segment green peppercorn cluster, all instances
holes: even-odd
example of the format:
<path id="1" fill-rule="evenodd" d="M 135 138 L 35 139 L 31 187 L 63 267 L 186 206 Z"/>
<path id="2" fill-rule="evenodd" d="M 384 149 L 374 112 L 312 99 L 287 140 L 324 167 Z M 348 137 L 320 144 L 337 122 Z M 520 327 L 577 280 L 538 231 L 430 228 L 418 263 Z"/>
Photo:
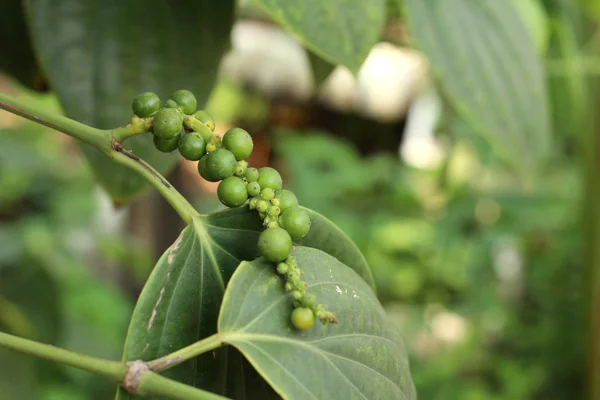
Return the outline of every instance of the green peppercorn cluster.
<path id="1" fill-rule="evenodd" d="M 214 133 L 215 122 L 206 111 L 197 110 L 197 100 L 189 90 L 178 90 L 171 95 L 162 109 L 159 97 L 153 93 L 144 93 L 136 96 L 131 107 L 138 118 L 149 119 L 155 147 L 162 152 L 171 152 L 179 149 L 180 154 L 188 160 L 197 161 L 199 174 L 207 181 L 219 183 L 217 191 L 219 200 L 229 208 L 241 207 L 248 202 L 250 209 L 257 211 L 265 227 L 258 240 L 258 252 L 267 260 L 274 263 L 276 271 L 285 279 L 285 290 L 292 293 L 295 308 L 291 315 L 291 322 L 298 330 L 311 329 L 317 317 L 324 323 L 337 323 L 333 313 L 326 311 L 323 305 L 317 304 L 314 295 L 307 292 L 307 284 L 300 279 L 303 273 L 291 253 L 293 240 L 301 239 L 309 232 L 311 223 L 308 213 L 300 207 L 294 192 L 282 188 L 282 179 L 277 170 L 267 167 L 258 169 L 249 167 L 246 160 L 253 151 L 253 141 L 248 132 L 240 128 L 234 128 L 227 131 L 222 138 Z"/>

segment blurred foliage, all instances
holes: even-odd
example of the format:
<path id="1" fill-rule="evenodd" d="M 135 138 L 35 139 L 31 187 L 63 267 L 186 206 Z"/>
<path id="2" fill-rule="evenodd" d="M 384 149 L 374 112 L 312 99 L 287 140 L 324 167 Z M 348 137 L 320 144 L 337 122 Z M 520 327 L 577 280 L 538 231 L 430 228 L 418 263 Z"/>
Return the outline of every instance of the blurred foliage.
<path id="1" fill-rule="evenodd" d="M 531 192 L 523 193 L 515 179 L 494 162 L 482 163 L 480 159 L 494 159 L 488 155 L 475 152 L 467 142 L 457 141 L 454 151 L 461 153 L 445 168 L 429 171 L 412 169 L 391 156 L 376 155 L 361 159 L 355 149 L 342 139 L 334 139 L 321 132 L 285 132 L 274 135 L 285 173 L 301 203 L 326 215 L 345 230 L 359 245 L 373 270 L 378 286 L 378 294 L 392 315 L 403 327 L 412 351 L 411 367 L 420 397 L 426 399 L 566 399 L 581 391 L 581 314 L 581 268 L 577 202 L 581 191 L 576 168 L 570 163 L 559 164 L 539 178 Z"/>
<path id="2" fill-rule="evenodd" d="M 2 112 L 0 122 L 4 128 L 0 128 L 0 240 L 0 330 L 96 356 L 119 359 L 133 303 L 112 282 L 89 265 L 90 260 L 123 260 L 132 258 L 131 251 L 117 253 L 113 249 L 95 245 L 107 242 L 111 237 L 101 232 L 96 217 L 100 205 L 91 173 L 64 137 L 36 124 L 11 118 Z M 114 395 L 114 386 L 109 382 L 69 368 L 2 350 L 0 354 L 0 399 L 105 399 Z M 43 106 L 55 109 L 54 99 L 36 96 L 31 99 Z"/>

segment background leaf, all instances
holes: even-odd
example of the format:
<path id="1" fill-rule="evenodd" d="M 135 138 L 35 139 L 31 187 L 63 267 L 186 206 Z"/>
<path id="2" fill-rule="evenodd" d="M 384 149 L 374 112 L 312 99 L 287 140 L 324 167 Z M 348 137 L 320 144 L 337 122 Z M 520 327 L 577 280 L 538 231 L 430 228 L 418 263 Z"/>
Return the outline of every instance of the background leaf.
<path id="1" fill-rule="evenodd" d="M 356 73 L 378 39 L 384 24 L 387 4 L 385 0 L 331 0 L 327 1 L 315 0 L 256 0 L 259 5 L 275 20 L 304 42 L 306 46 L 318 55 L 331 63 L 344 65 Z"/>
<path id="2" fill-rule="evenodd" d="M 405 0 L 406 12 L 412 33 L 418 45 L 428 58 L 446 95 L 459 114 L 492 143 L 503 157 L 524 171 L 532 171 L 541 164 L 535 162 L 544 158 L 549 150 L 549 120 L 542 64 L 530 35 L 511 0 L 484 0 L 475 2 L 464 0 Z"/>
<path id="3" fill-rule="evenodd" d="M 319 321 L 311 331 L 299 332 L 292 327 L 289 321 L 293 299 L 290 293 L 284 292 L 282 279 L 272 270 L 270 263 L 261 258 L 252 262 L 244 262 L 239 266 L 228 285 L 219 319 L 219 336 L 225 342 L 231 344 L 241 351 L 280 395 L 287 399 L 323 399 L 328 398 L 351 399 L 415 399 L 416 395 L 409 371 L 408 358 L 403 340 L 395 325 L 390 322 L 372 290 L 356 273 L 336 259 L 319 250 L 297 246 L 293 254 L 306 273 L 302 276 L 308 284 L 310 292 L 315 294 L 319 302 L 335 313 L 339 323 L 335 325 L 323 325 Z"/>
<path id="4" fill-rule="evenodd" d="M 244 207 L 227 210 L 196 219 L 193 224 L 185 229 L 175 243 L 163 255 L 155 267 L 140 296 L 132 317 L 124 352 L 124 360 L 150 360 L 167 354 L 213 334 L 217 331 L 217 319 L 225 287 L 230 277 L 241 261 L 258 258 L 257 239 L 263 229 L 259 216 L 254 212 Z M 196 358 L 166 371 L 165 376 L 217 393 L 245 393 L 250 398 L 257 395 L 254 389 L 264 392 L 263 388 L 245 382 L 258 380 L 247 367 L 234 349 L 223 348 Z M 319 214 L 309 211 L 312 223 L 311 232 L 302 242 L 319 248 L 345 261 L 368 278 L 370 274 L 368 267 L 357 249 L 344 234 Z M 119 399 L 128 398 L 128 393 L 120 392 Z"/>
<path id="5" fill-rule="evenodd" d="M 8 40 L 3 40 L 0 46 L 0 71 L 12 76 L 22 84 L 31 89 L 38 90 L 44 90 L 45 86 L 43 77 L 34 55 L 30 39 L 30 34 L 26 22 L 23 7 L 23 2 L 19 0 L 0 0 L 0 37 L 5 38 L 11 38 Z"/>
<path id="6" fill-rule="evenodd" d="M 213 86 L 221 56 L 229 45 L 229 36 L 233 21 L 234 0 L 213 0 L 166 2 L 155 0 L 136 2 L 110 0 L 101 2 L 72 0 L 28 0 L 33 35 L 40 61 L 68 116 L 98 128 L 110 128 L 127 124 L 132 115 L 131 102 L 134 96 L 145 91 L 154 91 L 165 101 L 174 90 L 185 88 L 195 92 L 200 108 L 204 104 Z M 144 180 L 122 167 L 115 164 L 96 150 L 86 145 L 82 145 L 98 180 L 117 202 L 129 202 L 148 187 Z M 154 149 L 151 138 L 145 135 L 128 140 L 124 146 L 147 161 L 164 174 L 175 165 L 177 154 L 161 154 Z"/>

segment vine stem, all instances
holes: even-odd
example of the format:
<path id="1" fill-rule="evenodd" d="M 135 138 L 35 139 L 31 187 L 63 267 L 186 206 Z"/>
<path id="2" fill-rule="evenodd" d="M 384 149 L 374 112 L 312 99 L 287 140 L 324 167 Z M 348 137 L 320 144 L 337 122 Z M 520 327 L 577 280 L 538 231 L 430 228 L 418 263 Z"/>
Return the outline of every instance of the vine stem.
<path id="1" fill-rule="evenodd" d="M 148 365 L 151 370 L 157 372 L 162 371 L 177 365 L 197 356 L 225 345 L 218 333 L 190 345 L 170 354 L 152 361 L 148 362 Z"/>
<path id="2" fill-rule="evenodd" d="M 149 182 L 169 203 L 187 224 L 191 224 L 192 219 L 200 214 L 192 206 L 162 175 L 146 162 L 122 147 L 121 141 L 136 134 L 143 133 L 136 124 L 110 130 L 102 130 L 91 127 L 60 115 L 55 115 L 27 104 L 12 97 L 0 93 L 0 108 L 17 115 L 59 131 L 84 142 L 94 147 L 106 155 L 115 162 L 136 172 Z M 145 123 L 141 120 L 140 124 Z"/>
<path id="3" fill-rule="evenodd" d="M 21 353 L 60 363 L 96 374 L 117 382 L 130 393 L 145 396 L 164 396 L 170 399 L 179 400 L 226 400 L 227 398 L 163 377 L 151 371 L 146 363 L 139 361 L 128 363 L 124 363 L 99 359 L 92 357 L 78 354 L 67 350 L 29 340 L 0 332 L 0 346 Z"/>

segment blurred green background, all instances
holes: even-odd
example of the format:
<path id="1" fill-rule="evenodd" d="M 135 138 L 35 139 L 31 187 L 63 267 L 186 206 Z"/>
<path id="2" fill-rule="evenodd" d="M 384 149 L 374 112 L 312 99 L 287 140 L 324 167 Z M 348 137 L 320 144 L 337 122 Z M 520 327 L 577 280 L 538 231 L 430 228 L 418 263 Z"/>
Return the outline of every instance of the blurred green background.
<path id="1" fill-rule="evenodd" d="M 222 66 L 223 71 L 207 105 L 221 133 L 232 126 L 242 126 L 252 133 L 256 144 L 252 166 L 274 165 L 282 171 L 285 185 L 296 193 L 301 203 L 329 217 L 355 241 L 367 258 L 377 282 L 379 299 L 405 334 L 411 357 L 411 371 L 421 400 L 468 400 L 583 399 L 586 370 L 586 275 L 584 255 L 585 214 L 582 208 L 586 176 L 577 136 L 588 127 L 583 120 L 599 112 L 585 92 L 572 93 L 577 88 L 587 88 L 599 71 L 600 32 L 587 10 L 573 4 L 556 14 L 555 2 L 516 2 L 544 60 L 554 127 L 551 162 L 526 185 L 501 160 L 496 149 L 480 140 L 468 127 L 444 111 L 444 103 L 430 83 L 428 70 L 417 51 L 406 52 L 402 14 L 395 18 L 388 41 L 371 60 L 373 71 L 360 74 L 358 84 L 342 69 L 336 69 L 323 84 L 322 95 L 316 95 L 302 83 L 304 70 L 294 71 L 281 54 L 295 49 L 275 30 L 270 31 L 246 18 L 234 31 L 234 48 Z M 0 116 L 0 330 L 104 358 L 119 359 L 129 318 L 140 290 L 155 261 L 182 228 L 176 216 L 155 193 L 150 193 L 129 207 L 116 207 L 95 183 L 87 164 L 69 138 L 1 111 Z M 104 399 L 113 397 L 114 385 L 89 374 L 0 350 L 0 399 Z M 220 209 L 213 185 L 202 182 L 191 163 L 181 161 L 169 178 L 203 213 Z M 60 113 L 55 95 L 32 92 L 7 76 L 0 79 L 0 89 Z M 387 77 L 402 77 L 397 86 L 376 78 L 386 67 L 394 69 Z M 261 48 L 250 49 L 261 38 L 267 41 Z"/>

